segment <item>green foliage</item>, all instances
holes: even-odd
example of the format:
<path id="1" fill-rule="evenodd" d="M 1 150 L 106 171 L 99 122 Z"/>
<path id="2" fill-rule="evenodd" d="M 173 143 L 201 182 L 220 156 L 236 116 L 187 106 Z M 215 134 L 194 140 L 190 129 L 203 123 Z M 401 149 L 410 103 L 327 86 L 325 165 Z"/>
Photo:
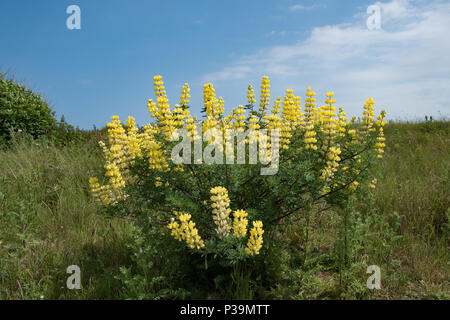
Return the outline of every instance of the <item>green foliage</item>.
<path id="1" fill-rule="evenodd" d="M 145 234 L 139 228 L 133 227 L 132 240 L 128 243 L 128 247 L 132 253 L 132 263 L 130 267 L 122 266 L 120 269 L 120 274 L 116 275 L 116 279 L 120 280 L 123 286 L 122 290 L 121 297 L 125 299 L 148 299 L 152 300 L 167 299 L 185 299 L 190 297 L 192 293 L 185 289 L 181 288 L 183 285 L 183 270 L 187 261 L 184 251 L 178 250 L 172 246 L 167 247 L 167 243 L 164 240 L 164 235 L 158 233 L 155 229 L 150 227 Z M 173 259 L 173 252 L 176 252 L 178 259 Z"/>
<path id="2" fill-rule="evenodd" d="M 49 107 L 47 102 L 42 100 L 42 96 L 34 93 L 29 89 L 22 85 L 16 83 L 11 79 L 6 79 L 4 75 L 0 73 L 0 139 L 10 139 L 10 132 L 22 132 L 35 137 L 51 133 L 55 129 L 57 122 L 54 117 L 54 113 Z"/>
<path id="3" fill-rule="evenodd" d="M 317 139 L 317 150 L 308 150 L 303 139 L 304 128 L 300 127 L 293 131 L 292 142 L 281 150 L 278 172 L 273 176 L 261 175 L 261 163 L 254 165 L 216 165 L 174 164 L 170 158 L 171 151 L 177 143 L 166 139 L 166 132 L 159 127 L 153 136 L 146 135 L 141 144 L 158 143 L 168 165 L 168 170 L 149 169 L 149 161 L 162 161 L 156 158 L 155 153 L 142 148 L 140 156 L 129 158 L 127 152 L 134 145 L 118 146 L 112 143 L 105 153 L 107 163 L 112 163 L 118 158 L 117 163 L 129 163 L 123 173 L 127 180 L 125 191 L 126 196 L 105 209 L 111 216 L 132 217 L 143 232 L 166 234 L 160 247 L 167 248 L 176 243 L 177 252 L 186 246 L 186 242 L 177 243 L 167 228 L 173 217 L 172 212 L 188 213 L 205 244 L 204 248 L 189 248 L 191 263 L 184 266 L 186 276 L 192 272 L 187 266 L 194 266 L 197 275 L 206 280 L 205 287 L 226 283 L 234 283 L 236 292 L 228 292 L 224 289 L 225 297 L 246 297 L 253 296 L 250 283 L 258 283 L 257 291 L 276 277 L 261 271 L 262 267 L 278 261 L 271 250 L 278 247 L 275 243 L 287 230 L 279 224 L 296 224 L 306 213 L 320 211 L 326 214 L 330 209 L 341 210 L 347 206 L 349 198 L 358 194 L 370 194 L 369 184 L 372 180 L 380 149 L 376 147 L 377 139 L 383 134 L 380 126 L 372 128 L 356 125 L 352 122 L 345 124 L 338 133 L 323 129 L 320 121 L 313 126 Z M 242 209 L 248 213 L 249 229 L 252 221 L 262 221 L 264 228 L 264 245 L 260 256 L 252 256 L 246 251 L 247 239 L 233 236 L 223 237 L 215 231 L 217 226 L 213 223 L 211 192 L 218 185 L 228 190 L 231 212 Z M 129 122 L 126 134 L 117 118 L 109 125 L 110 141 L 131 141 L 127 135 L 138 137 Z M 331 162 L 335 162 L 337 167 L 330 179 L 323 178 L 324 172 L 328 170 Z M 152 250 L 153 242 L 146 242 L 147 250 Z M 203 141 L 203 151 L 210 145 L 207 141 Z M 267 124 L 260 119 L 259 124 L 263 129 Z M 106 177 L 112 177 L 117 173 L 107 172 Z M 177 260 L 179 255 L 174 255 L 170 260 Z M 228 225 L 232 225 L 232 219 L 228 219 Z M 150 221 L 152 228 L 146 227 Z M 193 148 L 190 155 L 194 158 Z M 141 297 L 147 297 L 148 291 Z"/>
<path id="4" fill-rule="evenodd" d="M 373 192 L 373 198 L 357 197 L 349 208 L 328 211 L 306 210 L 292 222 L 284 225 L 286 231 L 270 234 L 276 240 L 266 244 L 263 251 L 247 268 L 251 273 L 213 268 L 208 257 L 208 271 L 205 271 L 205 258 L 194 259 L 184 245 L 157 231 L 156 223 L 171 215 L 169 211 L 142 226 L 156 229 L 142 231 L 131 222 L 137 217 L 113 218 L 98 214 L 100 210 L 87 190 L 88 177 L 102 174 L 103 160 L 95 139 L 103 139 L 101 132 L 84 132 L 85 139 L 76 144 L 58 145 L 41 140 L 16 140 L 10 149 L 0 150 L 0 299 L 68 299 L 110 299 L 145 298 L 166 299 L 203 298 L 332 299 L 449 299 L 448 269 L 450 220 L 448 175 L 450 123 L 433 120 L 433 129 L 429 132 L 423 123 L 389 123 L 385 128 L 387 143 L 385 160 L 377 169 L 378 186 Z M 72 291 L 65 287 L 67 265 L 78 264 L 82 271 L 82 291 Z M 383 289 L 370 291 L 365 286 L 367 265 L 380 265 Z M 347 252 L 343 247 L 346 234 Z M 218 278 L 219 272 L 230 272 Z M 348 264 L 342 264 L 346 255 Z M 344 220 L 347 213 L 346 233 Z M 154 191 L 162 190 L 153 186 Z"/>
<path id="5" fill-rule="evenodd" d="M 58 147 L 45 139 L 18 139 L 8 148 L 0 151 L 0 299 L 42 299 L 78 299 L 82 298 L 103 299 L 118 297 L 121 283 L 112 276 L 118 273 L 120 266 L 130 264 L 126 244 L 131 233 L 128 223 L 119 219 L 105 219 L 97 214 L 98 208 L 95 202 L 91 199 L 87 185 L 89 176 L 98 172 L 101 167 L 101 155 L 98 146 L 92 148 L 87 145 L 72 145 L 65 147 Z M 65 268 L 74 264 L 81 267 L 83 292 L 67 290 L 66 285 L 67 274 Z"/>

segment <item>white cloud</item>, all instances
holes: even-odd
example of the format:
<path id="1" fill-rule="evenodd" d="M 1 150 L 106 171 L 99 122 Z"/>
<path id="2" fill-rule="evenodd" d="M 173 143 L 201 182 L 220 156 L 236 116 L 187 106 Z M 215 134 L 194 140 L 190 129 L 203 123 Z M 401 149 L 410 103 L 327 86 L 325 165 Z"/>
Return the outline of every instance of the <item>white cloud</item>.
<path id="1" fill-rule="evenodd" d="M 315 5 L 307 6 L 299 4 L 295 5 L 293 5 L 288 9 L 291 11 L 306 11 L 311 10 L 317 8 L 323 8 L 326 6 L 322 5 Z"/>
<path id="2" fill-rule="evenodd" d="M 328 25 L 314 28 L 306 39 L 288 45 L 263 48 L 252 55 L 242 57 L 220 71 L 208 74 L 203 78 L 209 81 L 238 79 L 245 86 L 244 80 L 254 80 L 265 74 L 271 77 L 273 95 L 282 95 L 282 89 L 289 87 L 297 90 L 297 94 L 304 96 L 304 90 L 308 84 L 315 88 L 320 98 L 327 91 L 334 90 L 339 104 L 351 114 L 359 114 L 366 97 L 373 96 L 378 106 L 385 107 L 392 118 L 421 118 L 426 114 L 437 115 L 438 111 L 445 116 L 450 116 L 450 50 L 450 4 L 439 1 L 426 2 L 422 1 L 393 0 L 389 2 L 376 2 L 381 8 L 382 29 L 371 31 L 366 28 L 365 18 L 338 25 Z"/>
<path id="3" fill-rule="evenodd" d="M 210 79 L 209 82 L 211 79 L 218 80 L 240 79 L 247 77 L 246 76 L 251 72 L 251 68 L 250 66 L 240 65 L 235 65 L 237 66 L 232 66 L 226 67 L 221 71 L 217 72 L 206 77 L 205 79 Z"/>
<path id="4" fill-rule="evenodd" d="M 278 32 L 274 30 L 272 30 L 272 31 L 265 34 L 264 35 L 265 37 L 269 37 L 277 35 L 280 36 L 284 36 L 286 35 L 286 31 L 284 30 Z"/>

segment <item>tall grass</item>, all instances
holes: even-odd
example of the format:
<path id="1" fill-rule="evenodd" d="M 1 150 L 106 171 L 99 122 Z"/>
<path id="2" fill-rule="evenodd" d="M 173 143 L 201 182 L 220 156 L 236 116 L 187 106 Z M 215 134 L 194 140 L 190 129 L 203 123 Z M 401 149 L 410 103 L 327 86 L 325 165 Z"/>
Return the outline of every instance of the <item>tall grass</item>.
<path id="1" fill-rule="evenodd" d="M 437 293 L 446 293 L 448 298 L 450 293 L 449 280 L 449 237 L 450 199 L 449 195 L 450 185 L 450 121 L 429 121 L 424 123 L 392 123 L 386 126 L 387 147 L 385 159 L 380 169 L 382 177 L 375 192 L 376 210 L 383 214 L 387 215 L 398 212 L 401 217 L 400 232 L 402 240 L 395 244 L 394 258 L 399 260 L 399 268 L 405 278 L 405 287 L 398 289 L 413 297 L 430 297 Z"/>
<path id="2" fill-rule="evenodd" d="M 97 148 L 88 144 L 74 144 L 61 148 L 55 147 L 53 143 L 46 141 L 30 141 L 24 140 L 16 141 L 9 149 L 0 152 L 0 297 L 12 299 L 67 298 L 87 297 L 104 299 L 115 295 L 114 280 L 110 275 L 118 271 L 119 266 L 126 263 L 126 249 L 124 239 L 127 235 L 127 225 L 125 221 L 109 220 L 97 214 L 98 208 L 89 195 L 88 178 L 101 168 L 101 154 Z M 88 286 L 80 292 L 66 290 L 66 268 L 73 264 L 80 265 L 83 283 Z"/>

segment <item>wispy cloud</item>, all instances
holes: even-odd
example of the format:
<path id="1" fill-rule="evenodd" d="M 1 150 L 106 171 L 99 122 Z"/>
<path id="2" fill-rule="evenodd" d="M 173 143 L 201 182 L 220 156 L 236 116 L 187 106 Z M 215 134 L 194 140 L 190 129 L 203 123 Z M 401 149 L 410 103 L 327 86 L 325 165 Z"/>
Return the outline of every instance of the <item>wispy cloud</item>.
<path id="1" fill-rule="evenodd" d="M 318 8 L 324 8 L 327 6 L 323 5 L 313 5 L 307 6 L 299 4 L 295 5 L 293 5 L 289 7 L 289 10 L 292 11 L 306 11 Z"/>
<path id="2" fill-rule="evenodd" d="M 265 37 L 269 37 L 278 35 L 279 36 L 284 36 L 286 35 L 286 31 L 285 30 L 279 31 L 277 31 L 273 30 L 269 32 L 264 34 Z"/>
<path id="3" fill-rule="evenodd" d="M 421 117 L 425 114 L 435 114 L 439 111 L 446 116 L 450 115 L 450 54 L 450 42 L 447 37 L 450 32 L 450 3 L 435 1 L 425 3 L 421 1 L 393 0 L 389 2 L 376 2 L 381 8 L 382 30 L 368 31 L 364 19 L 356 19 L 345 24 L 316 27 L 306 39 L 288 45 L 263 48 L 251 55 L 242 57 L 222 70 L 204 76 L 210 80 L 253 79 L 265 74 L 272 78 L 272 88 L 277 95 L 282 93 L 281 88 L 291 87 L 298 90 L 303 89 L 310 84 L 323 91 L 335 89 L 338 101 L 350 112 L 359 113 L 361 103 L 369 96 L 373 96 L 377 104 L 387 108 L 393 117 Z"/>
<path id="4" fill-rule="evenodd" d="M 276 31 L 273 30 L 265 34 L 263 35 L 267 37 L 274 36 L 276 33 Z"/>

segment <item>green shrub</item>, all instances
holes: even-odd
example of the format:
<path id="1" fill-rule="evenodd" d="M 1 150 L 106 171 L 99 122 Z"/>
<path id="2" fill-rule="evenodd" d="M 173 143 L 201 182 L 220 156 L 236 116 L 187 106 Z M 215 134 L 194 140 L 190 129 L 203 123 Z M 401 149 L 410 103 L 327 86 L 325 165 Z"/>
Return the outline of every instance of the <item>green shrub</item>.
<path id="1" fill-rule="evenodd" d="M 277 258 L 286 230 L 285 226 L 295 224 L 311 211 L 318 213 L 329 209 L 342 210 L 347 207 L 349 198 L 356 194 L 368 195 L 375 186 L 374 169 L 385 148 L 383 131 L 385 111 L 375 118 L 372 98 L 366 100 L 361 124 L 347 118 L 341 107 L 337 113 L 332 91 L 326 94 L 325 105 L 316 108 L 315 93 L 308 87 L 304 114 L 300 109 L 300 97 L 294 95 L 292 90 L 286 90 L 286 97 L 276 99 L 272 110 L 268 113 L 268 80 L 265 76 L 262 81 L 260 110 L 255 110 L 253 89 L 249 86 L 247 106 L 235 108 L 229 116 L 224 114 L 222 98 L 217 99 L 211 84 L 204 85 L 205 119 L 202 123 L 191 117 L 188 106 L 189 88 L 185 85 L 180 103 L 172 111 L 168 105 L 164 85 L 159 75 L 154 80 L 157 104 L 149 100 L 148 109 L 157 122 L 138 129 L 133 118 L 129 117 L 125 127 L 116 115 L 108 125 L 108 144 L 101 143 L 105 156 L 105 177 L 102 182 L 95 177 L 90 180 L 92 192 L 113 216 L 130 216 L 146 236 L 157 233 L 160 251 L 173 253 L 169 258 L 161 258 L 163 271 L 170 265 L 180 264 L 181 251 L 189 254 L 189 263 L 184 263 L 184 289 L 190 289 L 189 283 L 194 283 L 210 296 L 244 299 L 260 298 L 259 292 L 270 286 L 279 274 L 281 260 Z M 238 134 L 248 130 L 247 142 L 259 143 L 259 162 L 245 164 L 245 159 L 256 154 L 241 136 L 236 143 L 231 134 L 232 128 Z M 125 270 L 124 281 L 131 285 L 141 275 L 156 274 L 145 280 L 153 283 L 157 274 L 148 266 L 135 275 Z M 183 134 L 188 147 L 182 149 L 185 162 L 174 161 L 173 151 Z M 234 150 L 243 145 L 244 162 L 236 166 Z M 161 297 L 159 290 L 148 292 L 139 290 L 139 297 Z M 196 158 L 191 162 L 197 144 L 202 148 L 204 163 Z M 144 242 L 143 252 L 153 250 L 156 240 Z M 223 164 L 223 154 L 230 150 L 234 151 L 225 155 L 232 163 Z M 270 166 L 273 172 L 265 173 L 268 158 L 272 158 Z M 213 151 L 218 162 L 208 160 Z M 266 134 L 270 130 L 270 144 Z"/>
<path id="2" fill-rule="evenodd" d="M 36 94 L 24 86 L 16 83 L 11 79 L 6 79 L 4 74 L 0 74 L 0 139 L 5 140 L 9 140 L 12 132 L 22 132 L 35 137 L 51 133 L 54 129 L 57 123 L 54 117 L 55 113 L 50 109 L 47 102 L 43 100 L 41 95 Z"/>

